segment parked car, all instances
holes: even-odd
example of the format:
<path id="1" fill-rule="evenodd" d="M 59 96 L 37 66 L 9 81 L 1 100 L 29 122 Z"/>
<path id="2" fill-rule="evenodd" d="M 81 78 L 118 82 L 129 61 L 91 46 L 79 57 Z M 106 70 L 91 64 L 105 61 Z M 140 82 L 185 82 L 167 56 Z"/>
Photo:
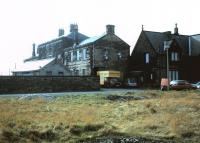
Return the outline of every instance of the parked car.
<path id="1" fill-rule="evenodd" d="M 196 89 L 194 86 L 187 81 L 185 80 L 174 80 L 170 82 L 170 89 L 177 90 L 192 89 Z"/>
<path id="2" fill-rule="evenodd" d="M 111 77 L 107 78 L 107 80 L 105 82 L 105 87 L 119 87 L 123 84 L 122 83 L 119 78 L 116 78 Z"/>
<path id="3" fill-rule="evenodd" d="M 124 85 L 127 87 L 138 87 L 138 84 L 135 78 L 127 78 L 125 81 Z"/>
<path id="4" fill-rule="evenodd" d="M 192 84 L 193 86 L 194 87 L 198 89 L 200 89 L 200 81 L 194 84 Z"/>

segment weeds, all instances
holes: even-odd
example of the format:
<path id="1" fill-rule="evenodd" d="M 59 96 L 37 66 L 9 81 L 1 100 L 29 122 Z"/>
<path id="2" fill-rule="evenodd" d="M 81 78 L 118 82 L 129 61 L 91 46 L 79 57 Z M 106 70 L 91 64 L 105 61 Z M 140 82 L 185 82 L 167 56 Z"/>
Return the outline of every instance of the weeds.
<path id="1" fill-rule="evenodd" d="M 93 132 L 97 131 L 102 128 L 105 127 L 101 124 L 95 124 L 97 125 L 93 124 L 88 124 L 86 125 L 73 125 L 70 129 L 70 133 L 74 134 L 75 135 L 80 135 L 81 133 L 88 132 Z"/>
<path id="2" fill-rule="evenodd" d="M 0 142 L 47 142 L 77 142 L 82 139 L 86 139 L 107 136 L 144 136 L 160 138 L 171 138 L 190 139 L 192 143 L 193 139 L 200 140 L 200 124 L 199 120 L 200 116 L 200 91 L 176 91 L 162 92 L 154 90 L 147 90 L 149 91 L 133 92 L 129 92 L 123 95 L 110 95 L 105 97 L 104 95 L 92 95 L 68 96 L 58 97 L 50 101 L 39 98 L 28 100 L 19 100 L 16 98 L 0 98 Z M 135 97 L 140 98 L 140 100 L 136 100 Z"/>

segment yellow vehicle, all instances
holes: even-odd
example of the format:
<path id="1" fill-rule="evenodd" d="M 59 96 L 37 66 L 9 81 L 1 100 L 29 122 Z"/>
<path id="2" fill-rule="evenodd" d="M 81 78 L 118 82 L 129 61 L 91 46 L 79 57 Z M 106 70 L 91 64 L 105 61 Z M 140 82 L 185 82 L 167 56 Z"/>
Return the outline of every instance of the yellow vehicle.
<path id="1" fill-rule="evenodd" d="M 101 86 L 112 87 L 118 87 L 122 85 L 121 81 L 120 83 L 121 74 L 123 74 L 119 71 L 98 71 L 97 74 L 97 76 L 100 76 L 100 84 Z"/>

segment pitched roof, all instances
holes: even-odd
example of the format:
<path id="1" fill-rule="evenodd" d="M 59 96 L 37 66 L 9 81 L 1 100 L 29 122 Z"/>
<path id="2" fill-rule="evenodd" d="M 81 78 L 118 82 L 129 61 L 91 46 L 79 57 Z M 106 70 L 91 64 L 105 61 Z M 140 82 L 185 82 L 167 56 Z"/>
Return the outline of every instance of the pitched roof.
<path id="1" fill-rule="evenodd" d="M 43 45 L 45 45 L 49 43 L 55 42 L 61 40 L 68 40 L 72 41 L 74 38 L 74 33 L 72 32 L 67 35 L 63 35 L 59 37 L 53 39 L 42 43 L 38 45 L 38 48 Z M 80 42 L 88 38 L 89 38 L 89 37 L 85 35 L 78 32 L 77 34 L 78 34 L 77 38 L 78 36 L 78 42 Z"/>
<path id="2" fill-rule="evenodd" d="M 37 60 L 25 62 L 18 65 L 17 64 L 17 69 L 14 69 L 13 72 L 19 72 L 32 71 L 36 71 L 42 68 L 53 61 L 55 58 L 48 58 L 50 59 Z"/>
<path id="3" fill-rule="evenodd" d="M 88 38 L 89 38 L 89 37 L 85 35 L 78 32 L 77 34 L 79 35 L 77 36 L 79 41 L 80 42 Z M 66 36 L 66 37 L 70 39 L 74 39 L 74 33 L 72 31 L 71 33 Z"/>
<path id="4" fill-rule="evenodd" d="M 92 37 L 87 39 L 83 41 L 78 45 L 79 47 L 90 44 L 94 43 L 101 39 L 104 40 L 110 41 L 113 42 L 117 42 L 122 45 L 124 45 L 130 47 L 128 44 L 116 35 L 114 34 L 108 34 L 104 33 L 104 34 L 97 36 Z"/>
<path id="5" fill-rule="evenodd" d="M 184 35 L 179 35 L 171 34 L 171 32 L 156 32 L 148 31 L 144 31 L 144 32 L 149 40 L 153 48 L 159 53 L 160 53 L 164 52 L 163 43 L 165 41 L 167 41 L 173 39 L 177 41 L 180 47 L 181 46 L 185 52 L 188 52 L 188 36 Z"/>
<path id="6" fill-rule="evenodd" d="M 93 43 L 105 36 L 107 34 L 103 34 L 99 36 L 95 36 L 87 39 L 83 41 L 78 45 L 80 46 L 86 45 L 92 43 Z"/>
<path id="7" fill-rule="evenodd" d="M 185 35 L 173 35 L 173 39 L 174 39 L 178 42 L 179 46 L 181 46 L 183 49 L 185 53 L 189 53 L 189 47 L 188 49 L 189 43 L 189 36 Z"/>
<path id="8" fill-rule="evenodd" d="M 196 34 L 198 35 L 192 35 L 191 38 L 191 46 L 192 50 L 191 48 L 191 54 L 195 56 L 196 56 L 200 55 L 200 34 Z"/>

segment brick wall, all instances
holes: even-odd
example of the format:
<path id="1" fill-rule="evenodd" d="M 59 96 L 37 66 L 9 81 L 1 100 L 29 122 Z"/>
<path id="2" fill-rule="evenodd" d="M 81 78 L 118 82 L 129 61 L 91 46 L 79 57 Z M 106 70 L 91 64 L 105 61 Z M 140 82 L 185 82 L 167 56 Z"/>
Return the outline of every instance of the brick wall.
<path id="1" fill-rule="evenodd" d="M 83 76 L 54 76 L 50 77 L 46 76 L 0 76 L 0 94 L 5 93 L 27 93 L 46 92 L 52 92 L 71 91 L 86 91 L 99 90 L 100 88 L 99 81 L 99 77 Z"/>

